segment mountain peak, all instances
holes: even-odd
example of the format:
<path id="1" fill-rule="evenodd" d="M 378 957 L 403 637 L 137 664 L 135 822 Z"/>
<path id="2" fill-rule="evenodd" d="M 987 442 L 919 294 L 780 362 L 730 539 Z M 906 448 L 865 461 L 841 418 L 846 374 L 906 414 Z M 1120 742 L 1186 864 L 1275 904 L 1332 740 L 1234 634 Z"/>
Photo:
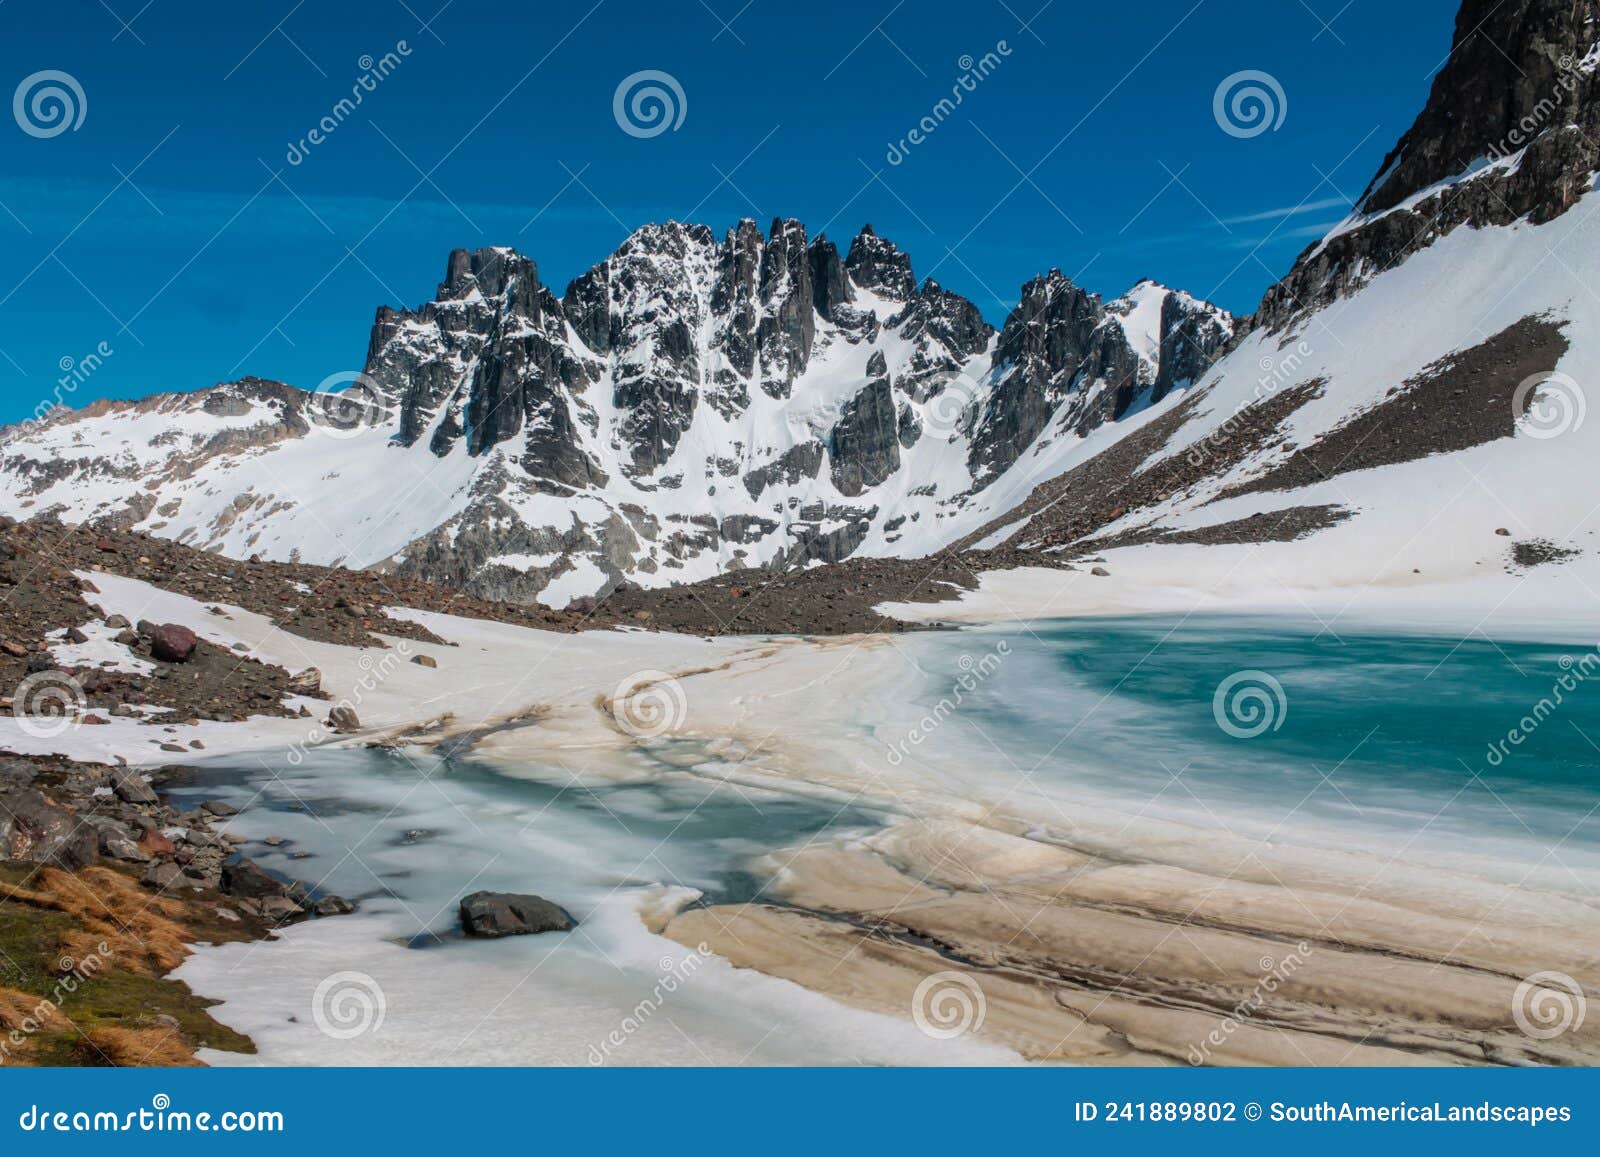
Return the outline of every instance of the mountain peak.
<path id="1" fill-rule="evenodd" d="M 1600 0 L 1464 0 L 1456 23 L 1450 56 L 1435 78 L 1426 106 L 1393 148 L 1350 215 L 1326 237 L 1303 252 L 1287 276 L 1268 289 L 1250 325 L 1280 330 L 1304 314 L 1349 294 L 1464 224 L 1479 228 L 1506 226 L 1523 219 L 1537 225 L 1566 213 L 1590 187 L 1600 163 L 1600 50 L 1595 40 L 1600 21 Z"/>
<path id="2" fill-rule="evenodd" d="M 1435 77 L 1426 107 L 1387 157 L 1358 204 L 1358 212 L 1371 213 L 1392 209 L 1420 191 L 1468 173 L 1475 165 L 1521 151 L 1535 140 L 1574 126 L 1585 128 L 1593 113 L 1595 28 L 1600 18 L 1600 4 L 1593 0 L 1465 0 L 1458 14 L 1449 56 Z"/>
<path id="3" fill-rule="evenodd" d="M 915 295 L 916 287 L 910 257 L 892 242 L 876 233 L 870 225 L 865 225 L 852 242 L 844 263 L 857 286 L 879 293 L 894 300 L 904 301 Z"/>

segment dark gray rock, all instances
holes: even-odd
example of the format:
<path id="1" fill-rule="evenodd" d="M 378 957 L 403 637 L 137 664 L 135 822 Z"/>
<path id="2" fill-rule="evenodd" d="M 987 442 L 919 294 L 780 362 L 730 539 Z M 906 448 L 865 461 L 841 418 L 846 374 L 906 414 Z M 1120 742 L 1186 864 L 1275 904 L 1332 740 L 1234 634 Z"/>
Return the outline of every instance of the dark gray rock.
<path id="1" fill-rule="evenodd" d="M 117 769 L 112 773 L 111 785 L 117 797 L 129 803 L 140 804 L 153 804 L 159 802 L 159 797 L 147 781 L 137 772 L 126 769 Z"/>
<path id="2" fill-rule="evenodd" d="M 829 320 L 836 320 L 837 310 L 854 299 L 853 287 L 836 246 L 823 235 L 819 235 L 812 243 L 808 252 L 813 306 L 819 316 Z"/>
<path id="3" fill-rule="evenodd" d="M 0 785 L 0 858 L 25 863 L 39 864 L 72 870 L 95 863 L 99 853 L 99 834 L 91 825 L 81 823 L 77 814 L 57 804 L 33 788 L 6 783 Z"/>
<path id="4" fill-rule="evenodd" d="M 166 892 L 186 883 L 184 872 L 177 864 L 170 862 L 158 862 L 150 865 L 142 878 L 142 883 L 161 892 Z"/>
<path id="5" fill-rule="evenodd" d="M 539 896 L 481 891 L 466 896 L 460 903 L 460 917 L 463 930 L 470 937 L 489 938 L 570 930 L 577 922 L 561 907 Z"/>
<path id="6" fill-rule="evenodd" d="M 275 876 L 248 857 L 222 864 L 220 883 L 221 889 L 225 894 L 253 899 L 285 895 L 292 886 Z"/>
<path id="7" fill-rule="evenodd" d="M 313 910 L 317 916 L 323 917 L 353 913 L 356 906 L 348 900 L 336 895 L 326 895 L 316 900 L 313 906 Z"/>
<path id="8" fill-rule="evenodd" d="M 868 223 L 852 242 L 844 264 L 856 286 L 874 291 L 893 300 L 908 301 L 917 291 L 909 256 L 888 240 L 879 236 Z"/>
<path id="9" fill-rule="evenodd" d="M 1077 287 L 1057 269 L 1024 285 L 1021 300 L 1006 320 L 999 337 L 995 359 L 1002 373 L 978 416 L 969 455 L 969 466 L 980 487 L 1003 472 L 1031 445 L 1068 392 L 1088 351 L 1102 316 L 1100 298 Z"/>
<path id="10" fill-rule="evenodd" d="M 884 356 L 880 350 L 874 353 L 868 364 L 869 381 L 863 389 L 843 407 L 830 435 L 829 452 L 830 473 L 835 486 L 842 494 L 853 497 L 881 483 L 900 467 L 900 445 L 896 408 Z"/>

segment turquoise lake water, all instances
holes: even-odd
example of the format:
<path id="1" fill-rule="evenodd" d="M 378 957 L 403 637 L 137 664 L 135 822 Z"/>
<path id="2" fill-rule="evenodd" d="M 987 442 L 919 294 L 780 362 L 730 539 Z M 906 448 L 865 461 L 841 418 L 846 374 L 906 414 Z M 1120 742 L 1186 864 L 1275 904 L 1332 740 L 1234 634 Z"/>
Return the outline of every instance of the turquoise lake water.
<path id="1" fill-rule="evenodd" d="M 1600 663 L 1591 640 L 1565 644 L 1414 635 L 1340 625 L 1335 632 L 1282 620 L 1129 618 L 1059 621 L 1029 633 L 986 631 L 942 638 L 935 646 L 941 657 L 922 663 L 929 676 L 924 706 L 942 699 L 941 671 L 977 670 L 1001 643 L 1009 652 L 963 698 L 954 717 L 1041 784 L 1076 785 L 1132 803 L 1152 802 L 1201 820 L 1250 813 L 1267 825 L 1386 832 L 1505 839 L 1585 860 L 1600 850 Z"/>

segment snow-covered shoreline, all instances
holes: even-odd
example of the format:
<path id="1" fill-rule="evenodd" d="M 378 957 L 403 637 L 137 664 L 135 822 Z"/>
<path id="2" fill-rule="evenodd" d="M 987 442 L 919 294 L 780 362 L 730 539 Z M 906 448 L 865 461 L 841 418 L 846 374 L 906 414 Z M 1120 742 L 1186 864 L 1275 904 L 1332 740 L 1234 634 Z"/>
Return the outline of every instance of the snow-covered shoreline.
<path id="1" fill-rule="evenodd" d="M 220 616 L 195 600 L 95 571 L 91 599 L 102 613 L 187 623 L 204 637 L 292 669 L 316 665 L 335 700 L 349 700 L 362 718 L 358 735 L 324 736 L 316 720 L 267 718 L 179 727 L 205 742 L 204 758 L 249 756 L 292 782 L 310 750 L 395 742 L 422 755 L 441 738 L 470 737 L 474 759 L 507 775 L 580 790 L 659 778 L 639 761 L 641 744 L 680 766 L 667 777 L 762 798 L 808 799 L 826 808 L 871 804 L 891 822 L 865 842 L 830 838 L 773 851 L 760 870 L 771 877 L 765 900 L 870 913 L 917 891 L 918 879 L 961 864 L 961 888 L 1054 912 L 1066 883 L 1092 872 L 1094 905 L 1112 904 L 1160 927 L 1175 896 L 1211 921 L 1242 904 L 1261 934 L 1280 940 L 1327 932 L 1301 919 L 1307 904 L 1339 925 L 1338 976 L 1354 1001 L 1372 979 L 1366 952 L 1448 956 L 1503 971 L 1536 971 L 1593 914 L 1556 894 L 1507 888 L 1415 859 L 1375 874 L 1379 849 L 1311 847 L 1291 830 L 1253 849 L 1243 878 L 1240 839 L 1153 813 L 1140 817 L 1087 796 L 1029 791 L 981 768 L 982 750 L 947 745 L 904 767 L 885 757 L 884 736 L 913 720 L 930 644 L 957 636 L 704 639 L 627 630 L 570 635 L 395 608 L 454 646 L 391 639 L 387 648 L 356 648 L 291 637 L 263 617 L 225 606 Z M 1015 1055 L 1085 1062 L 1136 1059 L 1106 1042 L 1130 1030 L 1142 1040 L 1138 1060 L 1173 1060 L 1196 1022 L 1115 1003 L 1113 1038 L 1098 1031 L 1056 1048 L 1035 990 L 986 978 L 997 1004 L 990 1033 L 933 1053 L 906 1019 L 913 991 L 935 963 L 913 953 L 856 971 L 827 963 L 860 951 L 829 923 L 798 922 L 764 905 L 687 910 L 696 893 L 671 887 L 671 876 L 609 896 L 584 916 L 601 961 L 663 959 L 710 950 L 712 974 L 777 1023 L 808 1016 L 854 1041 L 852 1056 L 888 1063 L 996 1063 Z M 453 969 L 434 975 L 443 957 L 396 947 L 393 937 L 416 918 L 378 900 L 356 916 L 295 926 L 273 942 L 202 949 L 177 974 L 201 994 L 224 1001 L 215 1014 L 258 1040 L 260 1063 L 434 1063 L 440 1033 L 456 1014 L 435 984 L 460 984 Z M 1075 570 L 991 573 L 965 602 L 922 608 L 930 617 L 969 624 L 968 652 L 990 645 L 1007 612 L 1055 613 L 1063 603 L 1078 615 L 1255 610 L 1264 626 L 1289 617 L 1378 615 L 1394 630 L 1499 631 L 1502 621 L 1426 588 L 1345 605 L 1331 586 L 1271 608 L 1180 585 L 1179 573 L 1139 561 L 1184 548 L 1146 547 L 1109 555 L 1110 579 Z M 514 967 L 479 961 L 508 997 L 449 1063 L 585 1063 L 580 1045 L 635 998 L 642 978 L 589 990 L 594 963 L 519 953 Z M 348 1041 L 306 1029 L 303 1006 L 321 981 L 342 970 L 386 975 L 402 999 L 386 1037 Z M 8 734 L 8 746 L 89 760 L 172 763 L 151 744 L 154 728 L 121 718 L 50 739 Z M 983 902 L 950 902 L 945 931 L 981 956 L 1004 942 Z M 719 1037 L 712 1004 L 683 1014 L 700 1023 L 713 1063 L 736 1063 L 750 1024 Z M 544 1018 L 558 994 L 562 1006 L 589 1010 L 534 1049 L 515 1030 Z M 1236 1061 L 1295 1062 L 1272 1040 L 1242 1033 L 1223 1052 Z M 1522 614 L 1523 637 L 1588 638 L 1591 626 Z M 614 1059 L 626 1063 L 698 1059 L 642 1037 Z M 1475 1008 L 1493 1005 L 1499 989 L 1463 979 L 1439 989 Z M 649 709 L 637 716 L 628 701 L 641 695 L 668 713 L 663 750 Z M 1030 864 L 1068 873 L 1041 893 L 1028 880 Z M 539 969 L 555 988 L 525 990 L 514 968 Z M 1359 1054 L 1373 1064 L 1405 1058 L 1376 1047 Z M 259 838 L 262 820 L 247 811 L 235 824 Z M 425 919 L 448 925 L 448 896 Z M 308 847 L 332 838 L 311 826 L 301 834 Z M 1149 865 L 1131 875 L 1107 869 L 1125 861 Z M 768 1046 L 773 1064 L 805 1058 Z M 1502 600 L 1508 579 L 1481 587 Z M 1423 1000 L 1407 1016 L 1435 1015 Z M 438 667 L 405 661 L 421 653 Z"/>

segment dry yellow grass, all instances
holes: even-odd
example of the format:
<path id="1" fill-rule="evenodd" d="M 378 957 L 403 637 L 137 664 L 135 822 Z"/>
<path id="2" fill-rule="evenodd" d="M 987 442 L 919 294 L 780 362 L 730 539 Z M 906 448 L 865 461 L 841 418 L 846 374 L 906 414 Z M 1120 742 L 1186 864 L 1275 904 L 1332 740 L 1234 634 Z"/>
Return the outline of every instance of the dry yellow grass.
<path id="1" fill-rule="evenodd" d="M 153 895 L 128 877 L 107 868 L 93 867 L 74 873 L 45 868 L 37 879 L 37 890 L 10 889 L 7 898 L 49 907 L 74 917 L 82 927 L 62 936 L 56 948 L 63 961 L 82 962 L 92 957 L 113 957 L 120 967 L 148 975 L 162 975 L 182 962 L 188 954 L 184 928 L 173 918 L 185 916 L 189 907 L 181 900 Z"/>
<path id="2" fill-rule="evenodd" d="M 0 1029 L 8 1031 L 32 1031 L 34 1027 L 51 1030 L 68 1028 L 69 1022 L 51 1001 L 37 995 L 0 987 Z"/>
<path id="3" fill-rule="evenodd" d="M 133 1029 L 111 1026 L 100 1026 L 89 1030 L 80 1054 L 84 1062 L 91 1065 L 107 1065 L 115 1067 L 196 1067 L 200 1065 L 180 1033 L 167 1027 Z"/>

